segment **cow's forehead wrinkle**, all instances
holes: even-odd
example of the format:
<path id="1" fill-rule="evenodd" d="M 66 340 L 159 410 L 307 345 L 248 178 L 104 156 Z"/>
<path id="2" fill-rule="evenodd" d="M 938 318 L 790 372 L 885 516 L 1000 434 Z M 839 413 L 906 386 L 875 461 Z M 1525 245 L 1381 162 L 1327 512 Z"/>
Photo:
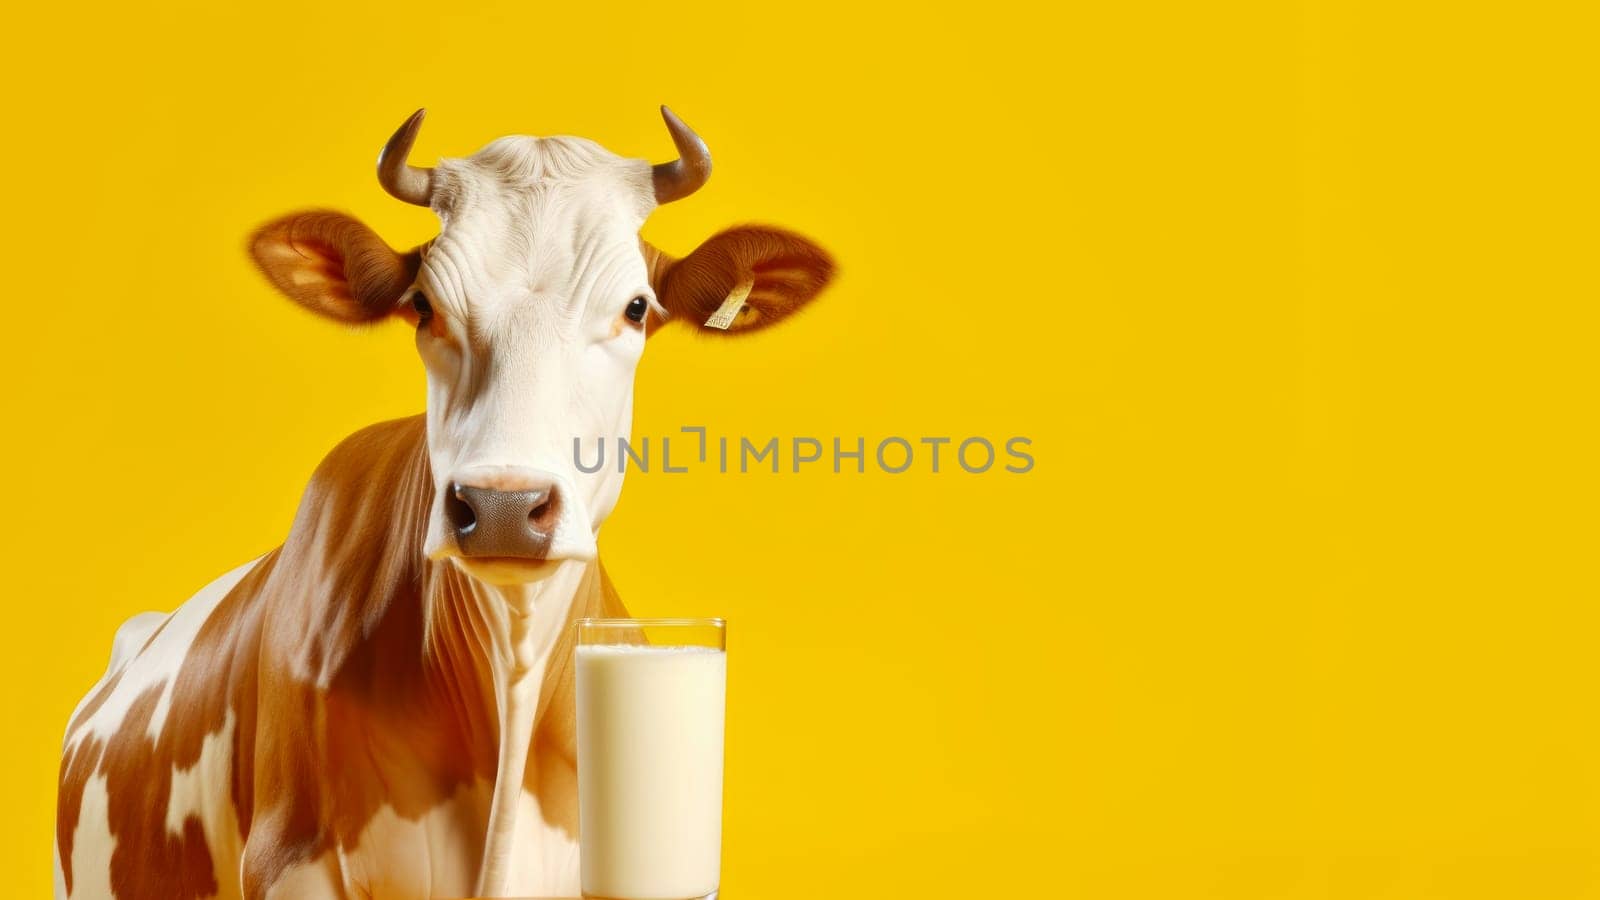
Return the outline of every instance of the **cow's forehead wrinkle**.
<path id="1" fill-rule="evenodd" d="M 634 230 L 613 220 L 596 217 L 561 224 L 512 229 L 495 228 L 471 229 L 464 227 L 443 232 L 426 254 L 422 268 L 425 278 L 434 284 L 435 299 L 459 314 L 469 315 L 477 309 L 529 295 L 554 297 L 561 305 L 581 306 L 593 290 L 607 290 L 613 281 L 630 281 L 616 290 L 648 289 L 648 273 Z"/>
<path id="2" fill-rule="evenodd" d="M 455 194 L 447 211 L 441 212 L 443 227 L 424 260 L 425 275 L 434 282 L 444 307 L 467 320 L 470 331 L 493 334 L 492 322 L 508 310 L 542 298 L 540 305 L 580 318 L 595 302 L 594 295 L 648 289 L 648 275 L 637 239 L 647 209 L 642 211 L 634 189 L 643 184 L 649 168 L 643 161 L 617 159 L 590 142 L 578 142 L 578 151 L 547 167 L 516 168 L 502 160 L 511 156 L 525 164 L 529 155 L 537 156 L 552 144 L 551 139 L 503 139 L 486 152 L 499 161 L 485 172 L 475 156 L 450 169 L 444 181 Z M 642 175 L 637 184 L 615 177 L 618 163 L 630 164 Z M 574 156 L 596 163 L 588 168 L 571 163 Z"/>

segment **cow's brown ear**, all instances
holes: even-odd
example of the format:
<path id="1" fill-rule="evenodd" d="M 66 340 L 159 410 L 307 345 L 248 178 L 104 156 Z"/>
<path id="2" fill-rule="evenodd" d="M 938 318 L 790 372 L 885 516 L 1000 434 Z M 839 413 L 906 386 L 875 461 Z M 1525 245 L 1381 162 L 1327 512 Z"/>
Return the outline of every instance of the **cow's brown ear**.
<path id="1" fill-rule="evenodd" d="M 651 263 L 652 281 L 659 300 L 673 318 L 705 332 L 747 333 L 772 325 L 793 314 L 819 294 L 832 278 L 836 267 L 828 253 L 805 237 L 783 229 L 760 226 L 738 226 L 715 235 L 679 261 L 662 256 Z M 720 309 L 725 313 L 708 325 Z"/>
<path id="2" fill-rule="evenodd" d="M 394 250 L 359 220 L 340 212 L 321 210 L 299 211 L 264 224 L 250 238 L 248 247 L 251 257 L 268 280 L 284 294 L 314 312 L 347 323 L 373 323 L 397 311 L 397 304 L 415 279 L 421 256 L 415 251 L 404 253 Z"/>

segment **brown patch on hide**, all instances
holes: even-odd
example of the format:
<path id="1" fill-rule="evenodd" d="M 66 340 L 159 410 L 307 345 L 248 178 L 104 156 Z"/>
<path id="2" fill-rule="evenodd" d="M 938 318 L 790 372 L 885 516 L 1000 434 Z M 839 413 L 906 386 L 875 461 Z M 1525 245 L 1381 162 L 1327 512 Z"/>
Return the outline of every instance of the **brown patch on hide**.
<path id="1" fill-rule="evenodd" d="M 94 773 L 103 749 L 101 741 L 91 738 L 79 743 L 77 747 L 63 758 L 58 789 L 57 848 L 67 891 L 70 895 L 74 879 L 72 856 L 76 828 L 80 818 L 82 801 L 87 782 Z"/>
<path id="2" fill-rule="evenodd" d="M 218 889 L 209 849 L 199 817 L 187 816 L 178 835 L 170 833 L 165 822 L 174 771 L 166 736 L 172 729 L 163 729 L 163 740 L 153 742 L 146 734 L 166 684 L 163 680 L 136 696 L 116 734 L 106 744 L 99 771 L 107 779 L 108 823 L 115 842 L 111 860 L 110 883 L 118 900 L 197 900 L 214 895 Z"/>

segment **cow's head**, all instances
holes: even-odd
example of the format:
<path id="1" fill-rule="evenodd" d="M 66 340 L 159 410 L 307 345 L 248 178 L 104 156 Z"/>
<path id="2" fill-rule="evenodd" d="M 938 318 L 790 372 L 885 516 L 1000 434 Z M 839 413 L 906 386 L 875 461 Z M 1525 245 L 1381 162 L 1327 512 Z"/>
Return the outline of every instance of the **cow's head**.
<path id="1" fill-rule="evenodd" d="M 616 156 L 593 142 L 575 138 L 502 137 L 468 158 L 443 160 L 433 170 L 411 166 L 406 159 L 423 118 L 420 110 L 395 133 L 379 158 L 379 181 L 396 198 L 433 209 L 442 223 L 438 237 L 411 252 L 397 252 L 358 220 L 338 212 L 304 211 L 267 223 L 252 236 L 250 253 L 272 284 L 316 313 L 347 323 L 368 323 L 397 315 L 416 326 L 416 343 L 426 369 L 428 450 L 436 490 L 425 546 L 429 556 L 456 558 L 471 574 L 500 583 L 535 580 L 557 560 L 593 558 L 597 530 L 618 499 L 623 478 L 613 460 L 590 475 L 575 465 L 574 439 L 609 441 L 629 435 L 634 374 L 649 332 L 672 320 L 700 329 L 730 296 L 749 292 L 739 313 L 723 334 L 747 333 L 782 320 L 814 297 L 832 276 L 828 254 L 797 234 L 766 227 L 738 227 L 719 234 L 678 260 L 641 241 L 638 230 L 654 207 L 691 194 L 710 177 L 710 154 L 700 138 L 666 109 L 662 110 L 680 159 L 657 165 Z"/>

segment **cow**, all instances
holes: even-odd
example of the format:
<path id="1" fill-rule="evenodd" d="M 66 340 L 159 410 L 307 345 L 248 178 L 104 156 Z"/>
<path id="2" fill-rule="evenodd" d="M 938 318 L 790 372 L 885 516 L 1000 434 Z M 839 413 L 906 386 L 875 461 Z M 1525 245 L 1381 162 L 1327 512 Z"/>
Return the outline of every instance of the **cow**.
<path id="1" fill-rule="evenodd" d="M 379 183 L 397 199 L 432 209 L 441 224 L 436 238 L 399 253 L 353 216 L 325 210 L 297 211 L 259 227 L 247 251 L 269 283 L 305 308 L 337 322 L 363 324 L 399 317 L 411 325 L 427 377 L 425 413 L 360 429 L 330 451 L 311 477 L 284 543 L 220 577 L 170 614 L 141 613 L 117 630 L 107 672 L 74 711 L 65 736 L 58 791 L 55 896 L 128 900 L 402 898 L 578 894 L 573 624 L 578 617 L 627 615 L 597 556 L 597 534 L 621 493 L 622 468 L 579 469 L 574 440 L 628 436 L 635 370 L 650 334 L 674 321 L 715 334 L 744 335 L 781 322 L 813 300 L 835 273 L 829 254 L 806 238 L 772 226 L 733 226 L 678 259 L 643 241 L 638 233 L 652 208 L 690 195 L 710 177 L 710 153 L 701 139 L 665 107 L 661 109 L 678 157 L 660 165 L 618 156 L 583 138 L 508 136 L 429 170 L 408 161 L 424 111 L 404 122 L 379 155 Z"/>

